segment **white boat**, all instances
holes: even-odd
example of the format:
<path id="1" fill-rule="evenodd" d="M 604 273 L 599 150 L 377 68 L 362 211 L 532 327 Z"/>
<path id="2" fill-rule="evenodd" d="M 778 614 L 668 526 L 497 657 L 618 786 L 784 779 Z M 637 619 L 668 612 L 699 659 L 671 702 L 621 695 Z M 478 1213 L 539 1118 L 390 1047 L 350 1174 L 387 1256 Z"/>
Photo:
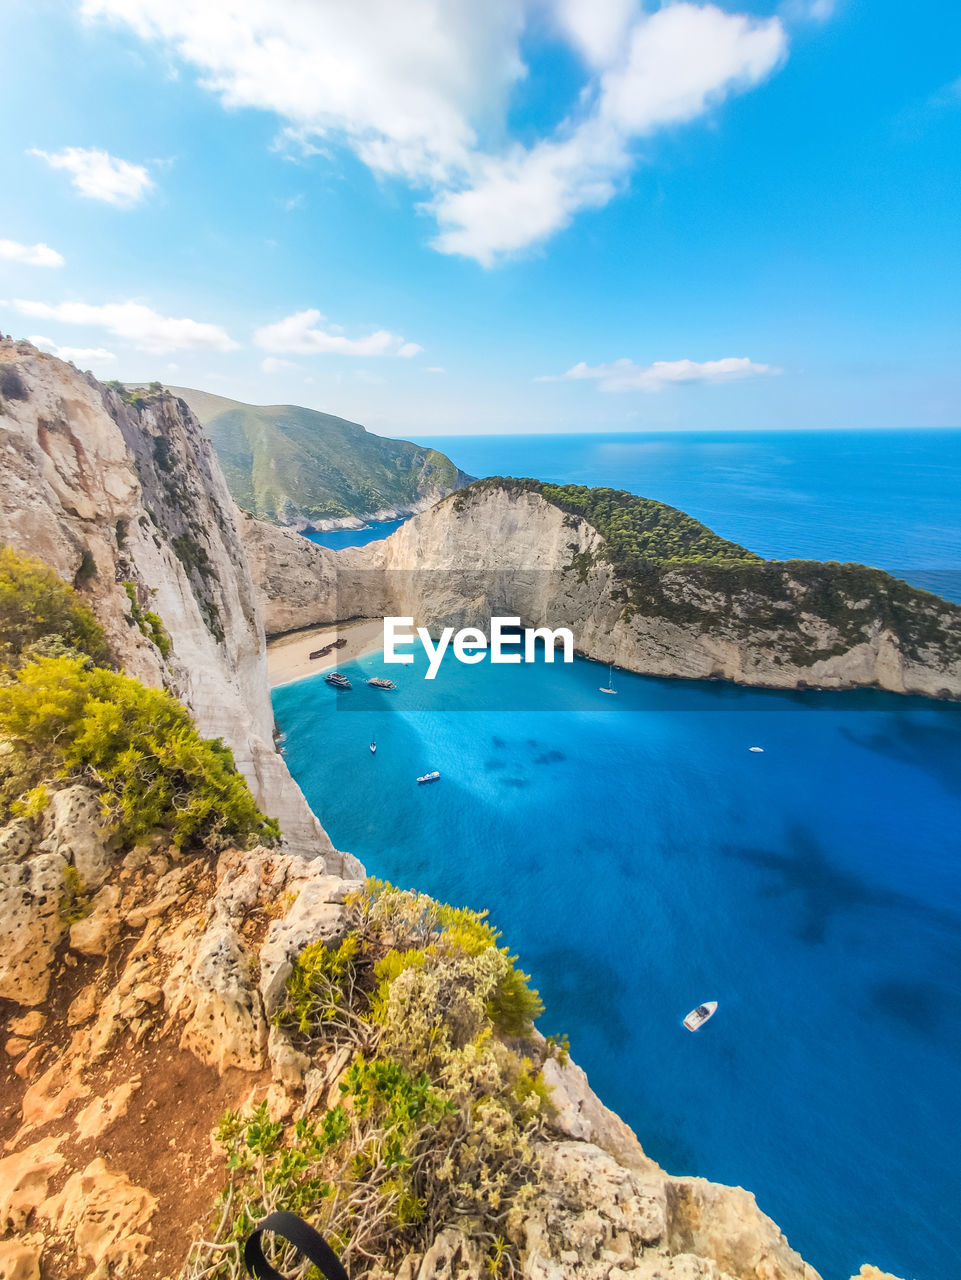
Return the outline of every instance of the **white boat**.
<path id="1" fill-rule="evenodd" d="M 713 1016 L 718 1006 L 717 1001 L 710 1001 L 695 1007 L 684 1019 L 684 1026 L 690 1031 L 694 1032 Z"/>
<path id="2" fill-rule="evenodd" d="M 757 746 L 751 746 L 749 749 L 750 752 L 755 753 L 763 753 L 764 748 Z"/>
<path id="3" fill-rule="evenodd" d="M 377 748 L 375 742 L 370 742 L 370 751 L 372 754 L 376 753 Z"/>
<path id="4" fill-rule="evenodd" d="M 440 772 L 435 770 L 417 778 L 417 783 L 422 784 L 431 783 L 440 779 Z"/>
<path id="5" fill-rule="evenodd" d="M 613 669 L 611 664 L 609 667 L 609 683 L 608 687 L 601 687 L 599 691 L 605 694 L 612 695 L 616 695 L 618 691 L 614 688 L 613 675 Z"/>

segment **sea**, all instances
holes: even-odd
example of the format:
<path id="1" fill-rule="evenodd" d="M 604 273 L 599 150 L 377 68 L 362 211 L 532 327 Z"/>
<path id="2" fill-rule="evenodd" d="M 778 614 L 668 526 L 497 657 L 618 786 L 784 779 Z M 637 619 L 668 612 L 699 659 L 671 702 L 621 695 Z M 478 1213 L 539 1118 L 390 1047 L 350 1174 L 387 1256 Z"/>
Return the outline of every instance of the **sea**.
<path id="1" fill-rule="evenodd" d="M 635 1129 L 646 1151 L 671 1172 L 747 1187 L 825 1280 L 847 1280 L 867 1261 L 908 1280 L 946 1280 L 960 1273 L 956 1215 L 961 1192 L 961 706 L 877 692 L 776 692 L 614 673 L 616 698 L 600 695 L 609 671 L 589 661 L 511 666 L 444 664 L 435 682 L 424 681 L 425 658 L 401 670 L 375 654 L 341 667 L 354 681 L 350 693 L 336 693 L 317 676 L 278 688 L 273 697 L 288 763 L 337 846 L 353 851 L 373 874 L 456 903 L 486 909 L 545 1001 L 542 1030 L 569 1035 L 572 1053 L 601 1097 Z M 688 510 L 721 534 L 768 556 L 862 560 L 961 600 L 961 432 L 817 432 L 431 438 L 465 470 L 625 488 Z M 696 1035 L 681 1026 L 691 1007 L 713 998 L 719 1011 Z M 375 673 L 396 679 L 396 693 L 381 693 L 361 683 Z M 443 775 L 437 784 L 417 787 L 415 778 L 433 768 Z"/>

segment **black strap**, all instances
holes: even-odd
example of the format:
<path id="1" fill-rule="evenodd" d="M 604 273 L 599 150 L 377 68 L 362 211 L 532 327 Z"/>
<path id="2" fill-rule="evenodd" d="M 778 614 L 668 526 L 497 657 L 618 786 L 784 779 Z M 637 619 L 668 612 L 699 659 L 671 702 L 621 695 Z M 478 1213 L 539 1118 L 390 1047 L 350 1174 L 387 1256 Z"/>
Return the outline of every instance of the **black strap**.
<path id="1" fill-rule="evenodd" d="M 285 1238 L 310 1260 L 328 1280 L 348 1280 L 347 1274 L 336 1255 L 320 1234 L 302 1219 L 292 1213 L 278 1211 L 270 1214 L 262 1221 L 246 1241 L 244 1252 L 244 1261 L 248 1271 L 257 1280 L 284 1280 L 283 1276 L 265 1260 L 260 1240 L 262 1233 L 271 1232 Z"/>

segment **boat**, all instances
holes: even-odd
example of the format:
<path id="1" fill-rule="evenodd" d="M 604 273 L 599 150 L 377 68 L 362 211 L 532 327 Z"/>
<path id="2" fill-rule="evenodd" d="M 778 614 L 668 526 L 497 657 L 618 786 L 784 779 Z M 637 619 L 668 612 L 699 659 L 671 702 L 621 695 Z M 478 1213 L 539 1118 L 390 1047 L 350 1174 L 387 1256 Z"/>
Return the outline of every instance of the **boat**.
<path id="1" fill-rule="evenodd" d="M 373 754 L 375 754 L 377 749 L 376 742 L 371 741 L 369 750 Z"/>
<path id="2" fill-rule="evenodd" d="M 437 781 L 440 777 L 440 772 L 435 770 L 417 778 L 417 784 L 425 784 Z"/>
<path id="3" fill-rule="evenodd" d="M 605 694 L 612 695 L 616 695 L 618 691 L 614 688 L 613 675 L 613 668 L 611 664 L 609 667 L 609 683 L 608 687 L 601 687 L 599 691 Z"/>
<path id="4" fill-rule="evenodd" d="M 392 681 L 388 679 L 380 677 L 371 677 L 366 680 L 367 685 L 375 688 L 387 690 L 396 690 L 396 684 Z"/>
<path id="5" fill-rule="evenodd" d="M 336 688 L 350 690 L 352 686 L 350 680 L 344 675 L 336 671 L 331 671 L 325 677 L 325 682 Z"/>
<path id="6" fill-rule="evenodd" d="M 713 1016 L 718 1006 L 717 1001 L 710 1001 L 696 1007 L 683 1019 L 683 1024 L 689 1031 L 694 1032 Z"/>
<path id="7" fill-rule="evenodd" d="M 763 753 L 764 748 L 757 746 L 751 746 L 749 749 L 750 752 L 755 753 Z"/>

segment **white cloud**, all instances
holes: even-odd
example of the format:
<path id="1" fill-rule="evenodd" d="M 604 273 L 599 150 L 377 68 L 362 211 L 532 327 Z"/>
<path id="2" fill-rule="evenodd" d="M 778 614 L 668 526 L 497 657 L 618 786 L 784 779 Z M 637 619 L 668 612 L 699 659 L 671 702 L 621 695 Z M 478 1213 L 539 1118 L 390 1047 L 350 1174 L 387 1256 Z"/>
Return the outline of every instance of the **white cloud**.
<path id="1" fill-rule="evenodd" d="M 102 363 L 116 360 L 116 355 L 110 351 L 103 348 L 89 348 L 65 346 L 60 346 L 51 339 L 38 335 L 33 335 L 28 338 L 34 346 L 63 360 L 72 362 L 78 365 L 90 362 Z"/>
<path id="2" fill-rule="evenodd" d="M 64 170 L 71 174 L 74 187 L 82 196 L 101 200 L 122 208 L 132 207 L 144 198 L 154 185 L 146 167 L 114 157 L 103 149 L 69 147 L 53 154 L 39 149 L 30 149 L 27 153 L 43 158 L 52 168 Z"/>
<path id="3" fill-rule="evenodd" d="M 756 363 L 745 357 L 728 357 L 717 360 L 701 362 L 685 359 L 674 361 L 659 361 L 647 366 L 641 366 L 626 358 L 589 368 L 585 362 L 578 363 L 565 373 L 561 378 L 578 380 L 585 379 L 597 380 L 600 390 L 607 392 L 620 392 L 638 390 L 656 392 L 672 385 L 691 383 L 720 383 L 757 376 L 780 374 L 781 370 L 766 364 Z M 557 381 L 553 376 L 538 381 Z"/>
<path id="4" fill-rule="evenodd" d="M 568 121 L 555 137 L 526 149 L 516 145 L 508 155 L 479 160 L 470 186 L 442 192 L 429 204 L 442 230 L 433 243 L 441 252 L 467 255 L 490 267 L 499 256 L 538 242 L 568 225 L 578 210 L 605 205 L 634 168 L 632 142 L 659 129 L 693 120 L 727 97 L 762 82 L 780 63 L 786 52 L 786 37 L 781 22 L 728 14 L 713 6 L 677 3 L 637 20 L 629 31 L 621 58 L 604 67 L 590 111 L 578 122 Z"/>
<path id="5" fill-rule="evenodd" d="M 11 240 L 0 239 L 0 260 L 15 261 L 34 266 L 56 267 L 64 265 L 64 259 L 61 254 L 51 248 L 44 243 L 39 243 L 32 245 L 27 245 Z"/>
<path id="6" fill-rule="evenodd" d="M 128 341 L 141 351 L 162 354 L 181 349 L 228 351 L 238 346 L 220 326 L 184 318 L 165 317 L 146 306 L 132 301 L 116 304 L 92 305 L 80 302 L 54 304 L 18 299 L 14 299 L 14 307 L 24 315 L 106 330 L 122 340 Z"/>
<path id="7" fill-rule="evenodd" d="M 631 22 L 638 15 L 635 0 L 556 0 L 555 9 L 556 23 L 578 49 L 589 65 L 601 68 L 616 60 Z"/>
<path id="8" fill-rule="evenodd" d="M 261 368 L 263 372 L 271 374 L 302 368 L 295 362 L 280 358 L 274 357 L 265 357 L 261 363 Z"/>
<path id="9" fill-rule="evenodd" d="M 89 18 L 108 18 L 131 25 L 143 38 L 158 39 L 201 72 L 203 83 L 229 107 L 255 107 L 277 113 L 290 127 L 290 135 L 312 146 L 322 140 L 346 141 L 372 168 L 418 180 L 442 178 L 465 161 L 487 119 L 496 122 L 505 109 L 510 88 L 525 72 L 518 48 L 526 7 L 516 0 L 366 0 L 362 5 L 315 0 L 221 0 L 216 4 L 197 4 L 195 0 L 83 0 L 82 11 Z"/>
<path id="10" fill-rule="evenodd" d="M 430 366 L 426 368 L 426 372 L 432 374 L 442 374 L 446 373 L 445 368 L 440 366 Z"/>
<path id="11" fill-rule="evenodd" d="M 403 0 L 343 4 L 325 0 L 222 0 L 218 5 L 198 5 L 195 0 L 81 0 L 85 16 L 122 21 L 198 68 L 203 83 L 229 107 L 247 106 L 274 112 L 283 122 L 282 136 L 303 155 L 330 154 L 330 143 L 345 143 L 376 173 L 398 176 L 429 192 L 421 208 L 437 220 L 434 248 L 491 265 L 502 256 L 540 242 L 568 224 L 579 210 L 604 205 L 625 185 L 635 164 L 635 143 L 650 133 L 703 116 L 727 97 L 758 85 L 778 67 L 787 52 L 787 36 L 779 18 L 761 19 L 683 0 L 646 13 L 638 0 Z M 568 120 L 530 145 L 520 145 L 509 133 L 510 94 L 527 73 L 521 50 L 527 27 L 543 29 L 544 19 L 580 56 L 586 77 Z M 808 10 L 821 12 L 832 0 L 804 0 Z"/>
<path id="12" fill-rule="evenodd" d="M 254 343 L 262 349 L 276 353 L 315 354 L 334 354 L 354 356 L 397 356 L 408 358 L 417 355 L 422 349 L 418 344 L 406 342 L 402 337 L 385 330 L 378 330 L 362 338 L 347 338 L 338 326 L 329 324 L 317 309 L 308 309 L 289 316 L 273 324 L 258 329 L 254 334 Z"/>

